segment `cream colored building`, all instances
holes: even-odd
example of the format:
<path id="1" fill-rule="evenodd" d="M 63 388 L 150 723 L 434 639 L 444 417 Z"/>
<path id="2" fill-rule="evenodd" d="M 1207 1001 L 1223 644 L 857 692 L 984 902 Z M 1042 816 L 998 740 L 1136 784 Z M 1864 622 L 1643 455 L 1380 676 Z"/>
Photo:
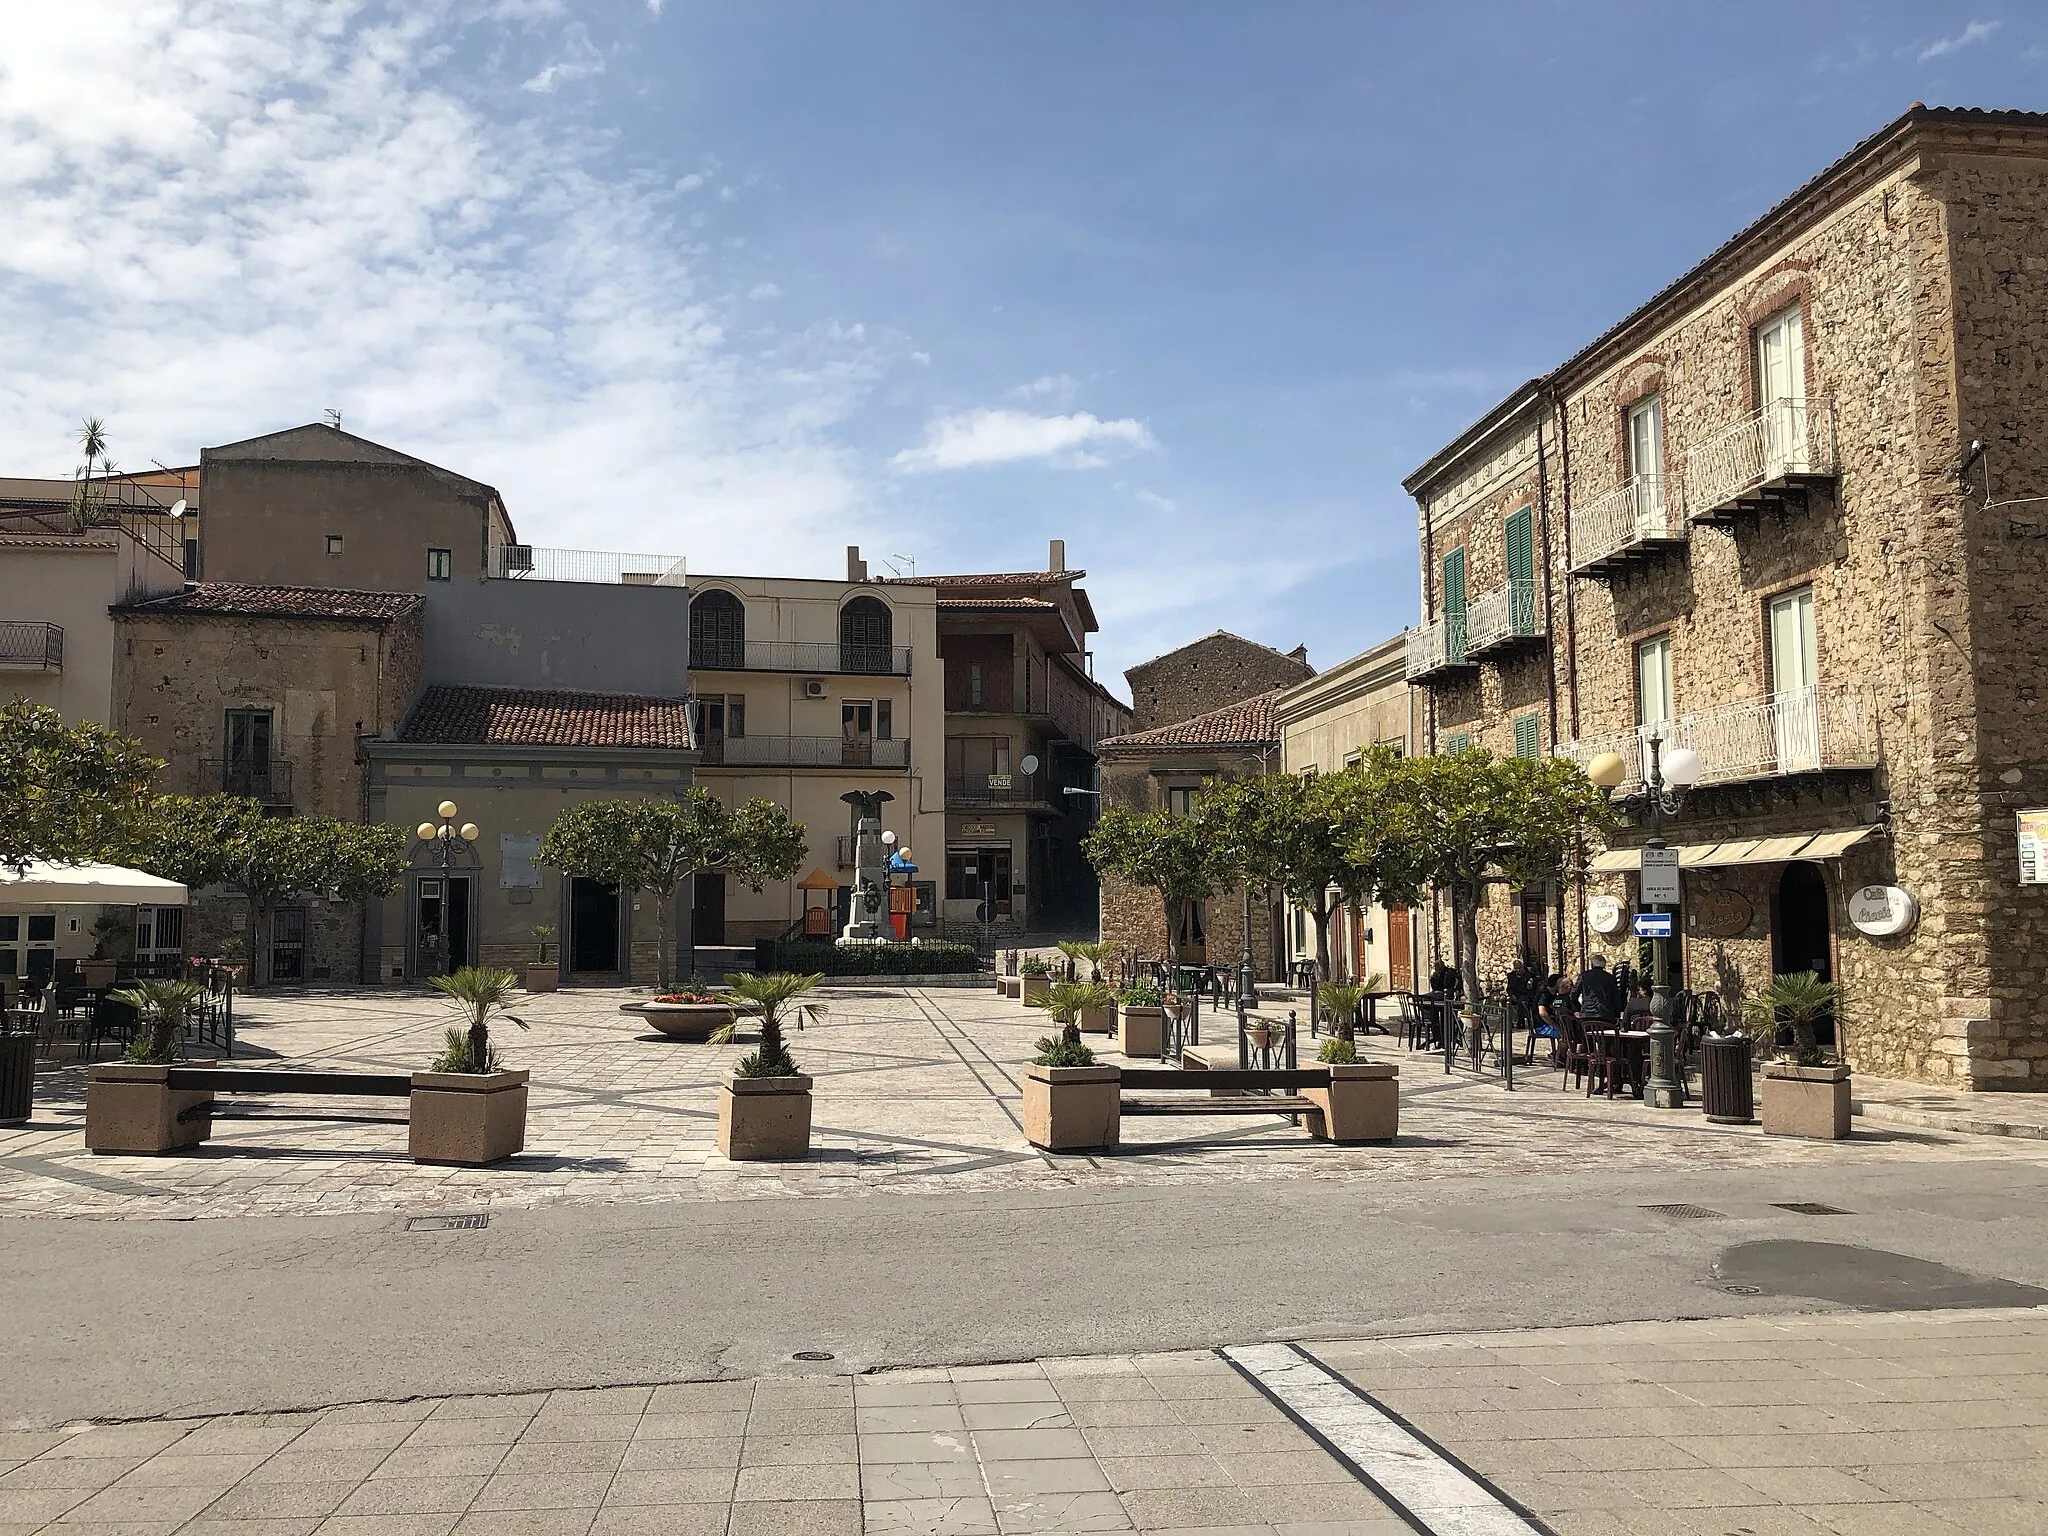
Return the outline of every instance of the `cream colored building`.
<path id="1" fill-rule="evenodd" d="M 1336 773 L 1358 763 L 1371 746 L 1388 745 L 1409 756 L 1417 750 L 1423 718 L 1424 696 L 1405 681 L 1405 637 L 1397 636 L 1282 692 L 1273 705 L 1281 737 L 1281 770 L 1297 776 Z M 1420 934 L 1407 909 L 1386 910 L 1376 903 L 1364 908 L 1346 907 L 1333 914 L 1329 930 L 1332 976 L 1348 980 L 1377 974 L 1394 991 L 1414 990 Z M 1313 915 L 1290 904 L 1286 917 L 1290 955 L 1297 961 L 1316 958 L 1317 948 Z"/>

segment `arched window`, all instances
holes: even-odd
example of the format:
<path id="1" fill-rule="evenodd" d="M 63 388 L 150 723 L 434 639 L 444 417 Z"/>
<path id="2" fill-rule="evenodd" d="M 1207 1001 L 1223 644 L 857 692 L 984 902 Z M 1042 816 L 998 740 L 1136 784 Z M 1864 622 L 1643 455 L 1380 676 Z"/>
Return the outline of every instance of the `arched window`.
<path id="1" fill-rule="evenodd" d="M 886 674 L 891 672 L 892 616 L 887 606 L 875 597 L 864 595 L 853 599 L 842 608 L 840 619 L 841 670 L 850 673 Z"/>
<path id="2" fill-rule="evenodd" d="M 725 590 L 709 589 L 696 594 L 690 605 L 690 664 L 693 668 L 735 670 L 743 668 L 745 663 L 745 610 L 740 598 Z"/>

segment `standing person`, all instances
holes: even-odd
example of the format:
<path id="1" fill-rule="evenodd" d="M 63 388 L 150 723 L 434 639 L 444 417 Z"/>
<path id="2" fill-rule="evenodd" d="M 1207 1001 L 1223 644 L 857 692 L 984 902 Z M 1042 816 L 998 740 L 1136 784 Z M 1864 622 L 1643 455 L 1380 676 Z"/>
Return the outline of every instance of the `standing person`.
<path id="1" fill-rule="evenodd" d="M 1574 1009 L 1585 1022 L 1613 1025 L 1621 1018 L 1624 1006 L 1624 994 L 1613 976 L 1608 972 L 1606 956 L 1595 954 L 1571 991 L 1570 1000 Z"/>

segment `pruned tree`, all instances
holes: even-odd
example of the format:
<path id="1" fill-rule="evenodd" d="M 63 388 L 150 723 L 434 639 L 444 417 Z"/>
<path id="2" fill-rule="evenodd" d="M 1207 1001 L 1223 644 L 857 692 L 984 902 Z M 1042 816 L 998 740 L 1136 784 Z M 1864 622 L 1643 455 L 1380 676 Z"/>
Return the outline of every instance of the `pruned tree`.
<path id="1" fill-rule="evenodd" d="M 1179 963 L 1178 933 L 1188 904 L 1212 895 L 1218 878 L 1207 835 L 1194 817 L 1178 815 L 1164 808 L 1140 812 L 1120 805 L 1106 809 L 1082 843 L 1083 851 L 1098 874 L 1113 874 L 1131 884 L 1153 889 L 1161 900 L 1166 926 L 1166 959 L 1170 970 Z"/>
<path id="2" fill-rule="evenodd" d="M 0 708 L 0 867 L 19 873 L 33 860 L 78 860 L 114 857 L 132 841 L 146 814 L 151 777 L 163 766 L 134 740 L 87 721 L 71 725 L 56 711 L 18 697 Z"/>

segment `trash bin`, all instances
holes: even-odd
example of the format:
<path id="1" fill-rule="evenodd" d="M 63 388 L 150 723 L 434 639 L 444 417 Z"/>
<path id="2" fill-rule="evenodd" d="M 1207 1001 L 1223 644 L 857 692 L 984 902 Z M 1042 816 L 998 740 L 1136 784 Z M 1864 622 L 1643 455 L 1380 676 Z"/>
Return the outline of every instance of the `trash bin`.
<path id="1" fill-rule="evenodd" d="M 1701 1082 L 1703 1112 L 1709 1121 L 1722 1124 L 1750 1124 L 1756 1118 L 1751 1058 L 1751 1041 L 1744 1035 L 1707 1036 L 1702 1043 Z"/>
<path id="2" fill-rule="evenodd" d="M 32 1032 L 16 1033 L 6 1032 L 4 1024 L 0 1024 L 0 1124 L 18 1124 L 28 1121 L 32 1111 L 37 1036 Z"/>

